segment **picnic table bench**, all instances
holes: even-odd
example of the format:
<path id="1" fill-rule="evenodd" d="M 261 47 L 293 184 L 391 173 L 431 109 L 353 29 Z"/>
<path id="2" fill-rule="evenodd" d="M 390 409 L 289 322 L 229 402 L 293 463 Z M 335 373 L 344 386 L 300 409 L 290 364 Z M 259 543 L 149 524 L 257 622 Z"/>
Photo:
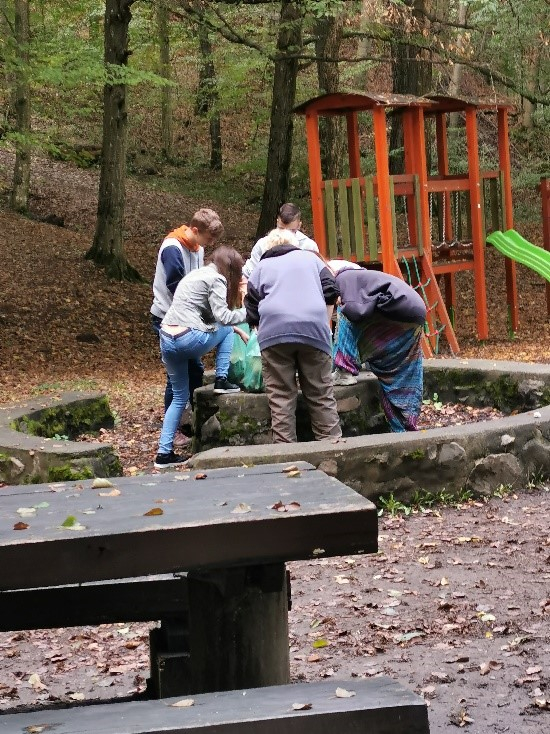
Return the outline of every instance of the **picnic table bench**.
<path id="1" fill-rule="evenodd" d="M 288 561 L 377 551 L 377 514 L 373 504 L 340 482 L 302 462 L 292 471 L 280 464 L 179 473 L 116 478 L 113 488 L 92 489 L 93 481 L 8 487 L 0 490 L 0 609 L 1 629 L 26 629 L 103 622 L 161 619 L 161 626 L 151 634 L 151 692 L 160 697 L 283 684 L 289 681 L 288 618 L 289 588 L 285 565 Z M 31 514 L 20 509 L 35 508 Z"/>
<path id="2" fill-rule="evenodd" d="M 168 699 L 93 705 L 0 716 L 0 734 L 30 733 L 79 734 L 224 734 L 332 734 L 336 731 L 345 734 L 364 732 L 371 734 L 429 734 L 426 702 L 390 678 L 381 677 L 368 680 L 356 679 L 345 683 L 332 680 L 198 695 L 190 699 Z M 341 686 L 348 697 L 339 697 L 336 690 Z M 185 702 L 193 705 L 183 706 L 173 705 Z"/>

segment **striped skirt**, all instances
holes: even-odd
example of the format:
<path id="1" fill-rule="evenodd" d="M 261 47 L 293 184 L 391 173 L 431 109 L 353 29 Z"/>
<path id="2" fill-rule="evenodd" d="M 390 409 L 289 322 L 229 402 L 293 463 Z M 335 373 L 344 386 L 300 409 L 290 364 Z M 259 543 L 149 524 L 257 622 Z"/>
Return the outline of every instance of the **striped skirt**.
<path id="1" fill-rule="evenodd" d="M 423 390 L 423 366 L 421 341 L 423 330 L 423 325 L 394 321 L 378 314 L 364 322 L 351 322 L 339 312 L 333 352 L 334 365 L 357 376 L 362 363 L 368 362 L 368 366 L 377 378 L 379 383 L 381 404 L 392 432 L 415 431 L 422 404 Z"/>

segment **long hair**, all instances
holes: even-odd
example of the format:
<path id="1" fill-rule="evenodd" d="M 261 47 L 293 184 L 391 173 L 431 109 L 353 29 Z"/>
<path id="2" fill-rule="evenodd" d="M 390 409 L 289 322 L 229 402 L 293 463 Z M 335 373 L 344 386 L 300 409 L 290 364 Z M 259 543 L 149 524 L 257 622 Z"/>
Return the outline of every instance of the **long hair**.
<path id="1" fill-rule="evenodd" d="M 206 260 L 207 263 L 213 263 L 216 267 L 219 273 L 225 277 L 227 282 L 227 303 L 229 308 L 233 309 L 237 307 L 239 300 L 239 286 L 242 276 L 243 260 L 240 254 L 234 248 L 223 245 L 215 249 L 211 255 Z"/>

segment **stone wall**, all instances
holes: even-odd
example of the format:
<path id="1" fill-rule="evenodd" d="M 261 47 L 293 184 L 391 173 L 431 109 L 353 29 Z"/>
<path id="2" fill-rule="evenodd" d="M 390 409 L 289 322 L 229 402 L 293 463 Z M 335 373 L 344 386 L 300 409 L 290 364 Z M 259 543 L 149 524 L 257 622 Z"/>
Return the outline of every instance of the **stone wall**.
<path id="1" fill-rule="evenodd" d="M 0 481 L 13 484 L 78 480 L 99 476 L 116 476 L 122 474 L 121 464 L 112 447 L 101 443 L 77 442 L 70 440 L 80 433 L 97 431 L 102 427 L 112 427 L 113 419 L 106 396 L 100 393 L 89 393 L 67 392 L 55 397 L 35 398 L 10 407 L 0 409 Z"/>
<path id="2" fill-rule="evenodd" d="M 215 396 L 209 388 L 202 388 L 197 401 L 197 438 L 203 446 L 219 445 L 193 456 L 191 466 L 201 468 L 279 461 L 305 460 L 325 470 L 369 498 L 392 492 L 406 501 L 415 490 L 455 492 L 467 486 L 478 494 L 488 494 L 500 485 L 519 486 L 550 473 L 550 366 L 479 360 L 425 360 L 425 392 L 430 398 L 435 391 L 442 400 L 481 406 L 493 405 L 510 416 L 487 422 L 401 434 L 352 435 L 362 427 L 373 423 L 376 431 L 380 429 L 380 410 L 376 398 L 376 381 L 368 374 L 361 375 L 357 386 L 335 388 L 346 436 L 338 441 L 309 442 L 290 444 L 269 444 L 269 413 L 265 396 L 244 394 Z M 203 426 L 198 424 L 206 405 L 209 413 Z M 305 419 L 299 414 L 298 426 L 305 425 Z M 298 434 L 307 438 L 305 429 Z"/>

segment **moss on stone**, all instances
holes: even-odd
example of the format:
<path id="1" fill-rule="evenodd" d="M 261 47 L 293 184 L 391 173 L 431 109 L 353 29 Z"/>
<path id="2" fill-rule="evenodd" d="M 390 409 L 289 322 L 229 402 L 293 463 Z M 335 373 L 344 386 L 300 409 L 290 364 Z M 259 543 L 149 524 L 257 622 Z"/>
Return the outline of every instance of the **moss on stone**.
<path id="1" fill-rule="evenodd" d="M 411 452 L 404 455 L 402 459 L 410 459 L 414 461 L 420 461 L 424 459 L 426 455 L 426 452 L 422 449 L 419 448 Z"/>
<path id="2" fill-rule="evenodd" d="M 114 422 L 106 396 L 63 405 L 55 406 L 37 411 L 12 421 L 10 427 L 15 430 L 36 436 L 51 438 L 57 435 L 67 435 L 71 440 L 82 433 L 93 432 L 102 427 L 112 427 Z"/>
<path id="3" fill-rule="evenodd" d="M 93 470 L 88 466 L 82 466 L 76 469 L 69 464 L 63 464 L 65 465 L 52 466 L 48 468 L 48 481 L 56 482 L 63 481 L 75 481 L 93 478 L 94 476 Z"/>
<path id="4" fill-rule="evenodd" d="M 245 415 L 231 415 L 228 413 L 220 410 L 217 415 L 220 425 L 220 432 L 216 444 L 225 445 L 229 443 L 236 437 L 242 437 L 241 443 L 248 443 L 254 435 L 265 432 L 267 429 L 266 425 L 261 421 L 257 420 Z"/>

